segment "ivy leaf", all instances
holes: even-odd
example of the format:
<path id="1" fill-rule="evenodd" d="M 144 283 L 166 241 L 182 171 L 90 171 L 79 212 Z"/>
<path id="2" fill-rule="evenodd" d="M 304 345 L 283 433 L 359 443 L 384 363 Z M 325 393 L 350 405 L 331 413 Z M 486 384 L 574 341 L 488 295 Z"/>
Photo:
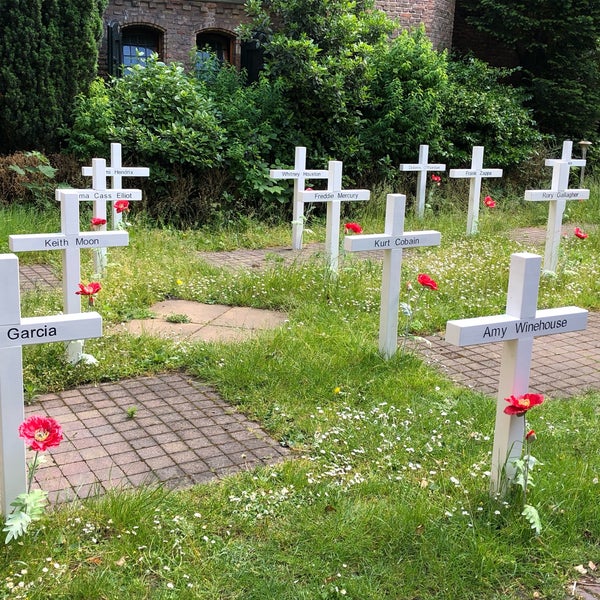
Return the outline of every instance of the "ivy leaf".
<path id="1" fill-rule="evenodd" d="M 542 529 L 540 517 L 538 512 L 536 508 L 530 505 L 525 504 L 521 514 L 524 516 L 531 525 L 531 528 L 535 530 L 537 536 L 539 535 Z"/>

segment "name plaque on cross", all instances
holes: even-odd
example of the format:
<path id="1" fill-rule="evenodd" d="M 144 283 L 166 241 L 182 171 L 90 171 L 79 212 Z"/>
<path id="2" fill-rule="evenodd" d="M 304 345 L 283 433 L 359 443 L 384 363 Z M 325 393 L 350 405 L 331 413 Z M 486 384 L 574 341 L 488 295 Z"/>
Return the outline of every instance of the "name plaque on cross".
<path id="1" fill-rule="evenodd" d="M 404 248 L 411 248 L 440 245 L 442 235 L 437 231 L 428 231 L 404 232 L 404 227 L 406 196 L 399 194 L 388 194 L 386 201 L 385 234 L 362 234 L 354 236 L 346 236 L 344 240 L 344 249 L 351 252 L 383 250 L 384 256 L 381 295 L 379 338 L 379 352 L 387 359 L 396 354 L 398 343 L 398 319 L 402 257 Z"/>
<path id="2" fill-rule="evenodd" d="M 451 169 L 449 172 L 449 177 L 454 178 L 466 178 L 470 180 L 469 203 L 467 225 L 467 234 L 472 234 L 477 233 L 478 229 L 479 211 L 481 192 L 482 178 L 489 178 L 502 177 L 503 172 L 502 169 L 483 169 L 484 146 L 474 146 L 472 152 L 472 160 L 471 167 L 466 169 Z"/>
<path id="3" fill-rule="evenodd" d="M 293 197 L 292 238 L 292 249 L 301 251 L 302 247 L 304 224 L 304 203 L 299 196 L 299 192 L 304 191 L 305 187 L 305 183 L 307 179 L 327 179 L 329 176 L 329 170 L 310 170 L 306 169 L 306 147 L 295 147 L 295 164 L 293 170 L 270 170 L 270 177 L 274 179 L 294 179 Z"/>
<path id="4" fill-rule="evenodd" d="M 545 165 L 553 167 L 551 190 L 526 190 L 524 197 L 527 201 L 548 201 L 549 205 L 544 262 L 544 271 L 555 272 L 558 265 L 558 260 L 562 226 L 562 220 L 567 200 L 589 200 L 590 189 L 569 189 L 570 168 L 574 166 L 583 168 L 587 162 L 582 159 L 572 159 L 572 141 L 567 140 L 563 142 L 561 159 L 546 159 Z"/>
<path id="5" fill-rule="evenodd" d="M 142 199 L 142 192 L 138 189 L 109 189 L 105 190 L 93 189 L 57 189 L 56 192 L 68 192 L 77 195 L 79 201 L 116 201 L 121 200 L 134 201 Z"/>
<path id="6" fill-rule="evenodd" d="M 0 289 L 0 492 L 0 509 L 5 517 L 10 511 L 10 503 L 20 494 L 25 492 L 27 488 L 25 444 L 18 434 L 18 428 L 24 420 L 23 375 L 22 346 L 43 343 L 75 340 L 102 336 L 102 318 L 98 313 L 92 312 L 74 315 L 59 315 L 43 317 L 21 318 L 20 305 L 18 258 L 12 254 L 2 254 L 0 258 L 0 280 L 3 284 Z"/>
<path id="7" fill-rule="evenodd" d="M 541 256 L 528 253 L 516 253 L 511 256 L 506 308 L 506 313 L 502 315 L 448 321 L 446 328 L 446 341 L 457 346 L 465 346 L 495 342 L 503 342 L 499 385 L 498 389 L 491 477 L 491 493 L 495 494 L 503 490 L 502 472 L 506 473 L 508 480 L 515 476 L 513 461 L 520 458 L 523 446 L 525 433 L 524 418 L 505 414 L 504 409 L 507 405 L 505 399 L 513 395 L 518 397 L 528 392 L 534 337 L 584 330 L 586 328 L 588 311 L 572 306 L 537 311 L 537 306 L 541 268 Z"/>
<path id="8" fill-rule="evenodd" d="M 332 272 L 337 273 L 339 257 L 339 242 L 341 211 L 341 201 L 365 201 L 370 199 L 370 190 L 342 190 L 342 172 L 343 164 L 339 161 L 329 161 L 327 190 L 317 191 L 303 191 L 298 194 L 299 198 L 303 203 L 310 202 L 327 202 L 326 233 L 325 251 L 328 259 L 329 267 Z"/>
<path id="9" fill-rule="evenodd" d="M 424 216 L 426 194 L 427 172 L 434 171 L 446 171 L 446 164 L 428 164 L 429 145 L 420 145 L 419 150 L 418 164 L 399 164 L 399 171 L 418 172 L 417 181 L 416 204 L 415 208 L 416 212 L 416 216 L 421 220 Z"/>

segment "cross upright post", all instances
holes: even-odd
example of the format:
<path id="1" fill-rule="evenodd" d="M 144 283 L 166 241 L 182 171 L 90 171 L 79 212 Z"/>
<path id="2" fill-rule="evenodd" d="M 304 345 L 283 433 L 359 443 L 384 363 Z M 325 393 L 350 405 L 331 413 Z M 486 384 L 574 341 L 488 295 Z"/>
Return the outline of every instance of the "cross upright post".
<path id="1" fill-rule="evenodd" d="M 446 341 L 458 347 L 496 342 L 503 342 L 499 385 L 498 389 L 491 475 L 491 494 L 495 494 L 504 491 L 503 472 L 509 481 L 514 478 L 515 470 L 513 462 L 521 456 L 525 432 L 523 417 L 505 414 L 504 410 L 507 405 L 505 399 L 513 395 L 518 397 L 528 392 L 534 337 L 582 330 L 586 328 L 588 311 L 572 306 L 537 311 L 538 292 L 541 269 L 541 256 L 528 253 L 515 253 L 511 257 L 506 308 L 504 315 L 447 321 Z"/>
<path id="2" fill-rule="evenodd" d="M 420 145 L 419 150 L 418 164 L 399 164 L 399 171 L 418 171 L 417 182 L 416 202 L 415 209 L 417 218 L 422 219 L 424 215 L 426 195 L 427 173 L 431 171 L 446 171 L 446 164 L 428 164 L 429 145 Z"/>
<path id="3" fill-rule="evenodd" d="M 502 177 L 503 169 L 495 169 L 483 168 L 484 146 L 474 146 L 472 152 L 472 163 L 470 168 L 466 169 L 451 169 L 449 172 L 449 178 L 466 178 L 470 180 L 469 203 L 467 225 L 467 234 L 474 234 L 478 232 L 479 209 L 481 193 L 482 178 L 498 177 Z"/>
<path id="4" fill-rule="evenodd" d="M 18 427 L 24 420 L 23 375 L 22 346 L 26 345 L 98 337 L 102 336 L 102 320 L 100 315 L 94 312 L 72 315 L 60 315 L 43 317 L 21 318 L 19 284 L 18 259 L 14 254 L 2 254 L 0 258 L 0 279 L 3 284 L 0 288 L 0 485 L 0 510 L 5 517 L 10 511 L 10 504 L 20 494 L 26 492 L 27 486 L 25 443 L 18 436 Z"/>
<path id="5" fill-rule="evenodd" d="M 388 194 L 386 202 L 385 233 L 381 234 L 362 234 L 354 236 L 346 236 L 344 240 L 344 249 L 351 252 L 383 250 L 384 255 L 381 294 L 379 338 L 379 351 L 386 360 L 396 353 L 398 344 L 398 317 L 403 249 L 439 245 L 441 241 L 441 232 L 428 230 L 405 232 L 404 227 L 406 196 L 399 194 Z"/>
<path id="6" fill-rule="evenodd" d="M 574 166 L 585 167 L 586 161 L 582 159 L 572 159 L 572 141 L 567 140 L 563 142 L 561 159 L 546 159 L 545 166 L 552 166 L 552 181 L 550 190 L 525 190 L 525 200 L 532 201 L 549 201 L 549 211 L 547 227 L 543 270 L 554 273 L 557 269 L 563 216 L 567 200 L 584 200 L 589 199 L 589 189 L 569 189 L 570 168 Z"/>
<path id="7" fill-rule="evenodd" d="M 329 175 L 329 170 L 306 170 L 306 147 L 295 147 L 295 162 L 293 170 L 270 170 L 270 177 L 274 179 L 293 179 L 293 207 L 292 230 L 292 249 L 297 250 L 302 250 L 304 223 L 304 202 L 300 199 L 299 192 L 305 191 L 305 183 L 306 179 L 327 179 Z"/>
<path id="8" fill-rule="evenodd" d="M 342 190 L 342 172 L 343 164 L 339 161 L 329 161 L 327 190 L 321 191 L 302 191 L 298 193 L 302 202 L 325 202 L 327 206 L 325 250 L 330 271 L 335 274 L 338 270 L 339 254 L 339 245 L 341 206 L 341 201 L 364 201 L 370 198 L 370 190 Z"/>

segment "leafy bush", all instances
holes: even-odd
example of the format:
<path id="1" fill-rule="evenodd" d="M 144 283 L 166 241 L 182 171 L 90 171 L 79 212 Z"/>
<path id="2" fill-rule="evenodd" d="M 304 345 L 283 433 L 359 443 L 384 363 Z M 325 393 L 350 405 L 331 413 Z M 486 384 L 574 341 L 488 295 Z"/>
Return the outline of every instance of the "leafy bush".
<path id="1" fill-rule="evenodd" d="M 444 90 L 441 98 L 444 108 L 441 119 L 442 133 L 442 155 L 456 164 L 470 164 L 473 145 L 483 145 L 486 149 L 486 163 L 498 167 L 507 167 L 515 165 L 530 156 L 534 147 L 541 141 L 541 136 L 536 130 L 530 111 L 524 108 L 525 94 L 517 89 L 500 83 L 500 79 L 508 74 L 507 70 L 493 68 L 479 60 L 471 58 L 464 61 L 456 60 L 447 63 L 448 83 Z"/>
<path id="2" fill-rule="evenodd" d="M 450 61 L 446 54 L 435 52 L 422 29 L 403 33 L 391 41 L 387 37 L 393 22 L 369 6 L 342 0 L 332 0 L 325 5 L 308 0 L 274 1 L 266 7 L 254 0 L 248 6 L 255 14 L 250 28 L 265 49 L 266 66 L 258 81 L 246 86 L 244 76 L 230 66 L 215 62 L 187 73 L 180 64 L 165 65 L 152 56 L 145 65 L 135 65 L 124 78 L 94 82 L 88 95 L 78 97 L 69 149 L 85 160 L 107 154 L 111 140 L 124 144 L 125 160 L 150 167 L 152 178 L 139 184 L 146 189 L 146 210 L 161 222 L 190 225 L 238 218 L 240 213 L 278 221 L 290 215 L 288 184 L 269 179 L 269 167 L 290 165 L 294 146 L 303 145 L 308 148 L 308 163 L 322 169 L 331 158 L 344 161 L 344 185 L 380 186 L 397 178 L 397 164 L 413 160 L 420 143 L 430 144 L 432 158 L 441 158 L 458 165 L 469 161 L 472 145 L 485 144 L 488 160 L 504 168 L 525 158 L 539 138 L 519 93 L 498 83 L 503 73 L 474 60 L 464 64 Z"/>
<path id="3" fill-rule="evenodd" d="M 381 171 L 387 165 L 392 168 L 401 162 L 413 159 L 419 144 L 429 143 L 432 155 L 439 150 L 442 109 L 442 96 L 447 84 L 447 63 L 445 54 L 435 53 L 422 28 L 413 33 L 403 32 L 388 45 L 385 50 L 378 53 L 372 59 L 372 77 L 369 83 L 369 102 L 364 108 L 364 134 L 365 144 L 369 149 L 372 164 L 379 164 L 381 175 L 391 175 Z M 390 160 L 384 161 L 384 156 Z"/>

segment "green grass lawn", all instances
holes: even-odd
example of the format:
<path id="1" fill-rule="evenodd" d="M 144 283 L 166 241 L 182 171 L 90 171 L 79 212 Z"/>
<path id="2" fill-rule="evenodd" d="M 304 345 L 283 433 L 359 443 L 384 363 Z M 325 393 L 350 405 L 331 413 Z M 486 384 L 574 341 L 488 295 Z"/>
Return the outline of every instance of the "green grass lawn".
<path id="1" fill-rule="evenodd" d="M 96 304 L 108 330 L 105 337 L 85 343 L 99 365 L 65 365 L 61 343 L 24 348 L 24 375 L 29 396 L 72 386 L 179 368 L 215 386 L 224 397 L 293 449 L 294 458 L 283 464 L 230 476 L 224 480 L 176 492 L 158 488 L 116 491 L 104 497 L 52 508 L 25 536 L 1 548 L 2 597 L 37 599 L 147 599 L 265 600 L 328 599 L 381 600 L 567 598 L 567 585 L 579 576 L 575 566 L 600 562 L 599 480 L 600 476 L 600 393 L 567 399 L 551 398 L 527 416 L 538 435 L 533 454 L 541 461 L 528 500 L 539 509 L 543 528 L 538 536 L 521 515 L 522 499 L 516 488 L 503 498 L 490 498 L 488 484 L 496 400 L 454 385 L 408 350 L 385 362 L 377 353 L 381 266 L 371 261 L 352 261 L 333 279 L 318 262 L 286 267 L 274 263 L 266 272 L 232 272 L 211 267 L 198 258 L 198 251 L 291 244 L 289 226 L 268 228 L 248 220 L 217 231 L 156 229 L 133 217 L 129 248 L 109 249 L 109 268 Z M 410 325 L 412 335 L 444 330 L 446 320 L 504 312 L 510 253 L 535 249 L 509 240 L 508 229 L 544 223 L 548 207 L 498 199 L 499 208 L 481 214 L 479 235 L 466 237 L 464 212 L 448 209 L 441 215 L 429 211 L 423 224 L 409 218 L 406 229 L 437 229 L 442 232 L 442 246 L 406 252 L 401 279 L 415 283 L 417 274 L 426 272 L 438 282 L 438 292 L 427 290 Z M 236 344 L 177 343 L 110 333 L 110 325 L 148 314 L 149 306 L 168 297 L 288 311 L 290 321 L 282 328 Z M 558 272 L 541 280 L 539 308 L 573 305 L 600 310 L 600 191 L 594 186 L 591 201 L 568 208 L 567 222 L 587 229 L 588 239 L 563 239 Z M 22 297 L 23 317 L 60 312 L 61 291 L 37 292 Z M 8 251 L 7 234 L 31 232 L 31 215 L 19 209 L 5 210 L 0 221 L 2 252 Z M 368 232 L 383 231 L 382 199 L 351 215 Z M 37 215 L 34 222 L 39 232 L 58 230 L 57 215 Z M 23 253 L 20 260 L 60 263 L 60 253 Z M 324 239 L 323 222 L 313 219 L 305 241 Z M 91 258 L 84 252 L 83 278 L 91 278 Z"/>

